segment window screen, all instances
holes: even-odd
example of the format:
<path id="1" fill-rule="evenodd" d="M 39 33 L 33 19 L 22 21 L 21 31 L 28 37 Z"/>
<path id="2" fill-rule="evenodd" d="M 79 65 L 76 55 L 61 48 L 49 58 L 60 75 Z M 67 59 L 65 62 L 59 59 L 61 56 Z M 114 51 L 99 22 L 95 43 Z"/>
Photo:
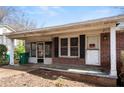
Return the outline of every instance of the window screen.
<path id="1" fill-rule="evenodd" d="M 68 54 L 68 39 L 66 38 L 62 38 L 61 41 L 61 56 L 67 56 Z"/>

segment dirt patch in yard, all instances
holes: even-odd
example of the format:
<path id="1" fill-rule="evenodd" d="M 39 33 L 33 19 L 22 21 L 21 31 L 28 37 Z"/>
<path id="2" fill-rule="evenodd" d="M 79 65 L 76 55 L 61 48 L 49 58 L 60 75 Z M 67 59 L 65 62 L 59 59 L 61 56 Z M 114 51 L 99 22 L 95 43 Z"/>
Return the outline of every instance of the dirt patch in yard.
<path id="1" fill-rule="evenodd" d="M 8 77 L 1 78 L 0 81 L 0 87 L 95 87 L 96 85 L 85 83 L 83 82 L 73 81 L 68 78 L 62 76 L 58 76 L 54 74 L 49 72 L 49 71 L 40 70 L 36 70 L 34 71 L 33 71 L 29 73 L 23 73 L 21 74 Z"/>

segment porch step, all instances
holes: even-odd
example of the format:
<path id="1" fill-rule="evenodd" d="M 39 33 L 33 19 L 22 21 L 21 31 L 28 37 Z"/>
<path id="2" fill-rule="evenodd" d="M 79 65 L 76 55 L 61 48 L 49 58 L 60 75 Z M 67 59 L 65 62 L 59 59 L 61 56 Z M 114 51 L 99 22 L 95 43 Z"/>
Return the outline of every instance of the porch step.
<path id="1" fill-rule="evenodd" d="M 61 68 L 59 68 L 47 67 L 41 66 L 40 69 L 42 69 L 54 71 L 66 72 L 71 73 L 78 74 L 82 74 L 94 76 L 108 77 L 111 77 L 105 72 L 97 71 L 93 70 L 89 69 L 91 70 L 84 69 L 72 68 L 65 69 Z M 115 78 L 114 76 L 113 78 Z"/>
<path id="2" fill-rule="evenodd" d="M 77 81 L 81 81 L 82 82 L 83 81 L 84 82 L 96 84 L 104 86 L 116 86 L 116 78 L 110 76 L 104 73 L 101 73 L 97 72 L 99 73 L 94 73 L 92 72 L 88 73 L 77 71 L 71 71 L 60 69 L 51 68 L 47 67 L 40 67 L 39 71 L 40 70 L 41 70 L 49 74 L 50 72 L 50 75 L 54 75 L 67 77 L 73 80 Z"/>
<path id="3" fill-rule="evenodd" d="M 109 73 L 110 72 L 105 71 L 100 67 L 96 66 L 92 66 L 82 65 L 74 65 L 60 64 L 52 64 L 48 65 L 42 64 L 42 67 L 47 67 L 54 68 L 67 70 L 68 69 L 75 69 L 82 70 L 93 71 L 97 71 Z"/>

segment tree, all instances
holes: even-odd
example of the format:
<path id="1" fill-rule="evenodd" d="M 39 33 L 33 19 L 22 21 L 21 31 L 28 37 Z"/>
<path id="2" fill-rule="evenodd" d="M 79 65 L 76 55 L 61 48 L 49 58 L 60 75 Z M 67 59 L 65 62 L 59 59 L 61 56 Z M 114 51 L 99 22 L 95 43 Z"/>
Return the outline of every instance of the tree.
<path id="1" fill-rule="evenodd" d="M 20 53 L 24 53 L 25 51 L 24 42 L 23 41 L 19 41 L 19 42 L 15 49 L 15 56 L 14 54 L 15 58 L 15 59 L 19 59 Z"/>
<path id="2" fill-rule="evenodd" d="M 7 52 L 7 47 L 5 45 L 1 44 L 0 45 L 0 65 L 2 63 L 3 64 L 7 62 L 6 54 Z"/>
<path id="3" fill-rule="evenodd" d="M 17 31 L 28 30 L 29 30 L 36 27 L 36 22 L 28 18 L 22 10 L 16 7 L 0 7 L 0 24 L 4 24 L 9 25 L 14 29 Z"/>
<path id="4" fill-rule="evenodd" d="M 26 31 L 31 29 L 36 28 L 36 23 L 32 20 L 31 20 L 24 15 L 19 15 L 21 16 L 15 16 L 17 17 L 13 19 L 9 19 L 8 22 L 5 23 L 9 25 L 17 31 L 21 31 L 24 30 Z"/>
<path id="5" fill-rule="evenodd" d="M 0 22 L 1 24 L 5 22 L 3 21 L 7 19 L 6 18 L 10 16 L 11 14 L 15 12 L 15 9 L 12 7 L 5 7 L 1 6 L 0 9 Z"/>

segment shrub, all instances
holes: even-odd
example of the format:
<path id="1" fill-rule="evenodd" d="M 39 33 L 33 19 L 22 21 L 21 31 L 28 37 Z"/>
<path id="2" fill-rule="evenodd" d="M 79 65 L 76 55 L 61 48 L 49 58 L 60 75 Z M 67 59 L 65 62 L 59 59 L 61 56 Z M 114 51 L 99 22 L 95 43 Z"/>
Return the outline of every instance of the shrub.
<path id="1" fill-rule="evenodd" d="M 7 47 L 5 45 L 1 44 L 0 45 L 0 63 L 4 63 L 7 62 L 6 54 L 7 52 Z"/>
<path id="2" fill-rule="evenodd" d="M 16 47 L 14 51 L 14 55 L 15 59 L 19 59 L 19 57 L 20 53 L 24 53 L 25 52 L 25 48 L 23 42 L 21 40 L 18 45 Z"/>

